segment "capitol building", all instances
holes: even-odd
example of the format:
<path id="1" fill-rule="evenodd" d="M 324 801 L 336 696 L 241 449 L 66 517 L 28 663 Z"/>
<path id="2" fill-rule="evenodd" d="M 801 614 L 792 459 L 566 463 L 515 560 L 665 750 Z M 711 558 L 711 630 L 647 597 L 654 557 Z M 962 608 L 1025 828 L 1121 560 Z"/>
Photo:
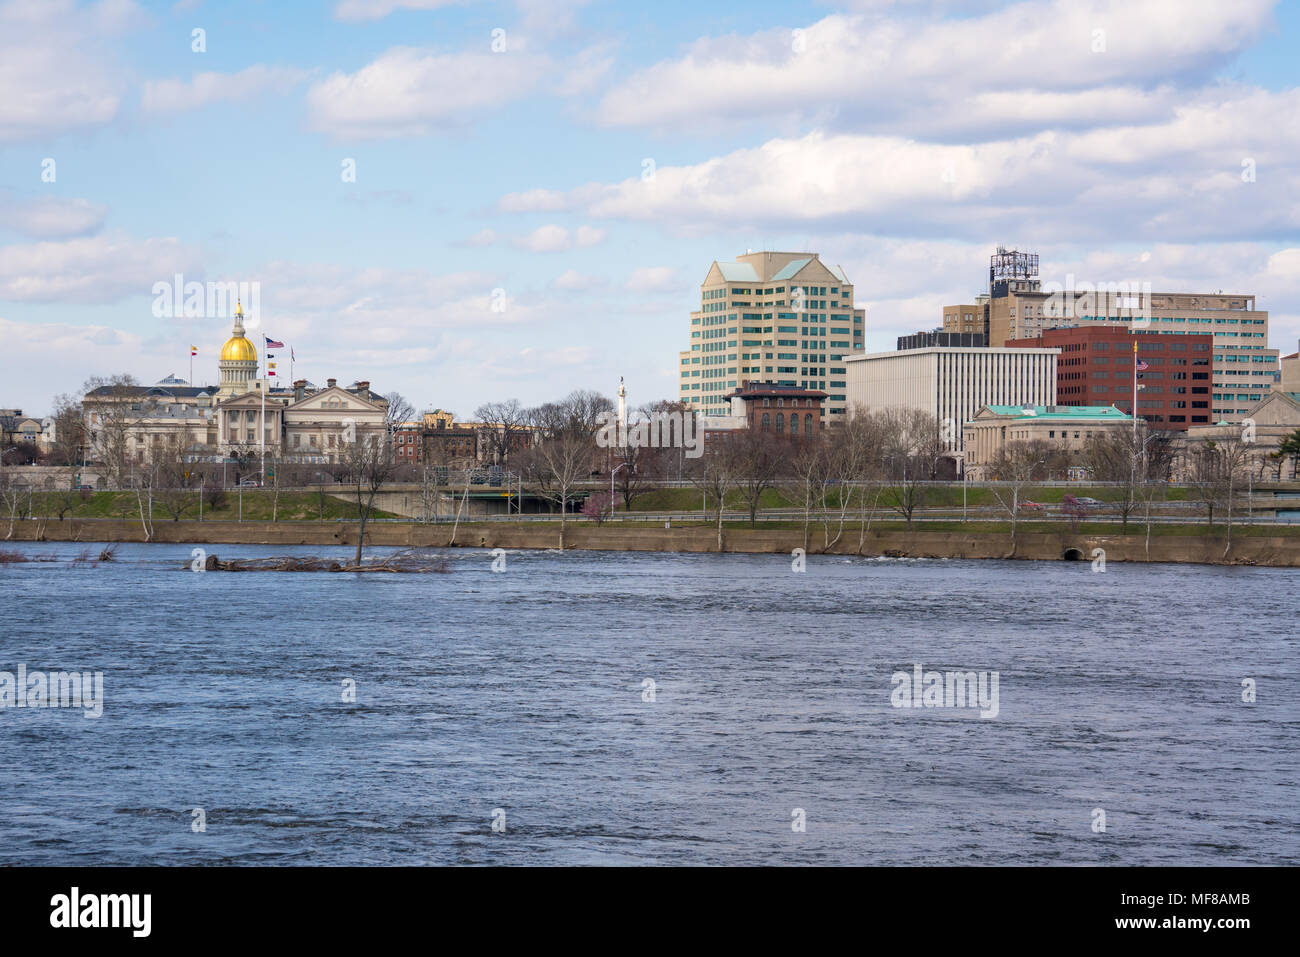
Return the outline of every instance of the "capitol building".
<path id="1" fill-rule="evenodd" d="M 332 378 L 319 388 L 300 378 L 289 388 L 276 388 L 270 375 L 259 375 L 261 363 L 256 343 L 246 335 L 242 305 L 237 303 L 231 334 L 220 349 L 217 385 L 199 387 L 171 376 L 151 386 L 104 384 L 85 394 L 82 405 L 87 427 L 86 461 L 99 465 L 110 482 L 120 483 L 125 474 L 144 470 L 162 457 L 183 459 L 195 476 L 221 482 L 230 476 L 227 466 L 236 462 L 244 473 L 257 470 L 264 453 L 267 462 L 307 465 L 338 463 L 351 442 L 378 443 L 386 430 L 387 400 L 372 393 L 367 380 L 343 388 Z"/>

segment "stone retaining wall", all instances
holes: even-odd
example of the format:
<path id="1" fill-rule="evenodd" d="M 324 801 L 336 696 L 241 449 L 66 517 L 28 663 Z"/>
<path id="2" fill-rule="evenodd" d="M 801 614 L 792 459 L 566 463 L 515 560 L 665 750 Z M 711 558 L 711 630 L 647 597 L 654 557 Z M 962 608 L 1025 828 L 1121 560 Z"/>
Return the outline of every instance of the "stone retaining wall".
<path id="1" fill-rule="evenodd" d="M 1092 560 L 1095 548 L 1104 549 L 1106 561 L 1223 563 L 1224 538 L 1205 536 L 1153 536 L 1148 550 L 1144 535 L 1086 535 L 1063 529 L 1059 532 L 1020 534 L 1013 556 L 1009 533 L 891 530 L 867 534 L 859 554 L 904 557 L 1063 559 Z M 152 541 L 173 543 L 355 546 L 357 530 L 355 523 L 278 522 L 154 521 Z M 570 523 L 566 531 L 566 549 L 717 552 L 717 530 L 709 527 L 644 528 Z M 146 539 L 139 520 L 16 521 L 11 542 L 36 540 L 142 542 Z M 456 534 L 456 546 L 526 549 L 558 548 L 559 524 L 461 524 Z M 1238 536 L 1226 562 L 1300 568 L 1300 538 L 1277 536 Z M 723 532 L 726 552 L 789 554 L 804 543 L 801 529 L 728 529 Z M 369 525 L 365 544 L 380 546 L 449 546 L 450 526 L 383 522 Z M 848 528 L 829 553 L 850 555 L 859 553 L 858 531 Z M 823 552 L 820 527 L 810 535 L 809 554 Z"/>

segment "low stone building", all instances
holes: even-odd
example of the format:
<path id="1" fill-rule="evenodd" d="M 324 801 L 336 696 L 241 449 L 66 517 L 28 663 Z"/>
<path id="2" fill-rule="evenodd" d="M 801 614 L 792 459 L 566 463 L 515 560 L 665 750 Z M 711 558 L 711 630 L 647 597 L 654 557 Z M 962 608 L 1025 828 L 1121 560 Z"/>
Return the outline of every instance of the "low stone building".
<path id="1" fill-rule="evenodd" d="M 43 449 L 47 444 L 43 439 L 43 422 L 33 417 L 23 415 L 21 409 L 0 409 L 0 448 L 6 448 L 13 445 L 26 445 L 34 449 Z"/>
<path id="2" fill-rule="evenodd" d="M 137 474 L 159 464 L 180 460 L 191 466 L 182 471 L 188 481 L 227 483 L 260 470 L 261 459 L 291 465 L 338 464 L 351 442 L 376 443 L 386 439 L 388 401 L 372 393 L 369 381 L 359 381 L 346 389 L 330 378 L 324 388 L 316 388 L 304 379 L 294 381 L 292 389 L 276 388 L 270 375 L 258 377 L 257 349 L 244 333 L 242 310 L 237 308 L 232 334 L 220 351 L 219 386 L 196 387 L 172 378 L 152 386 L 109 384 L 92 389 L 82 400 L 87 439 L 84 459 L 101 466 L 109 485 L 132 485 Z"/>
<path id="3" fill-rule="evenodd" d="M 1187 431 L 1184 453 L 1176 464 L 1175 480 L 1190 480 L 1194 472 L 1192 456 L 1198 448 L 1204 448 L 1207 442 L 1241 445 L 1241 464 L 1238 471 L 1248 471 L 1257 478 L 1283 481 L 1300 480 L 1300 463 L 1295 456 L 1278 456 L 1279 446 L 1300 428 L 1300 393 L 1273 391 L 1250 409 L 1245 419 L 1237 423 L 1220 422 L 1213 425 L 1192 428 Z"/>
<path id="4" fill-rule="evenodd" d="M 1131 416 L 1112 406 L 1084 406 L 984 405 L 964 427 L 965 469 L 968 477 L 977 480 L 985 478 L 987 471 L 1010 444 L 1042 441 L 1066 454 L 1076 454 L 1082 451 L 1090 436 L 1102 431 L 1134 427 Z"/>

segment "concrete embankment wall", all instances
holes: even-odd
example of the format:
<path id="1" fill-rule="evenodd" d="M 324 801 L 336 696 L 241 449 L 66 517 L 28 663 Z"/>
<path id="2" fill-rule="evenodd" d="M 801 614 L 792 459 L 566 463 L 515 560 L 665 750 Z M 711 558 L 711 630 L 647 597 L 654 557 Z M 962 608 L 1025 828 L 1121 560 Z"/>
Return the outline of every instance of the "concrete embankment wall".
<path id="1" fill-rule="evenodd" d="M 1104 549 L 1106 561 L 1213 563 L 1225 561 L 1223 537 L 1197 536 L 1153 536 L 1148 550 L 1144 535 L 1087 535 L 1063 531 L 1019 535 L 1014 557 L 1009 534 L 951 531 L 873 531 L 865 537 L 859 554 L 907 557 L 1062 559 L 1092 560 L 1093 548 Z M 266 523 L 155 521 L 152 541 L 174 543 L 356 546 L 356 524 L 299 522 Z M 717 530 L 699 526 L 671 528 L 597 527 L 574 523 L 566 529 L 566 549 L 702 552 L 717 552 Z M 11 541 L 146 541 L 139 521 L 47 521 L 16 521 Z M 519 524 L 461 524 L 456 536 L 455 546 L 519 549 L 558 548 L 559 523 Z M 1237 536 L 1227 562 L 1300 568 L 1300 537 Z M 448 546 L 451 527 L 386 522 L 369 525 L 365 544 L 379 546 Z M 804 543 L 799 529 L 725 529 L 725 549 L 730 552 L 787 554 Z M 848 556 L 859 553 L 858 530 L 846 529 L 840 541 L 825 551 Z M 824 551 L 820 527 L 810 535 L 808 552 L 814 554 Z"/>

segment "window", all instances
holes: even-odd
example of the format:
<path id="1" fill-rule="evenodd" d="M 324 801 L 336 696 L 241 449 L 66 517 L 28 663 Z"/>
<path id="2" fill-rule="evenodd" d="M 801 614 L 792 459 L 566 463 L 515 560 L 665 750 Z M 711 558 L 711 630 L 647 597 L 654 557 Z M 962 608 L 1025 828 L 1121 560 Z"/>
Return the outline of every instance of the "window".
<path id="1" fill-rule="evenodd" d="M 765 432 L 769 431 L 770 425 L 770 413 L 764 412 L 761 419 L 761 430 Z"/>
<path id="2" fill-rule="evenodd" d="M 785 418 L 783 413 L 777 413 L 776 420 L 776 432 L 779 434 L 783 434 L 785 430 Z"/>

